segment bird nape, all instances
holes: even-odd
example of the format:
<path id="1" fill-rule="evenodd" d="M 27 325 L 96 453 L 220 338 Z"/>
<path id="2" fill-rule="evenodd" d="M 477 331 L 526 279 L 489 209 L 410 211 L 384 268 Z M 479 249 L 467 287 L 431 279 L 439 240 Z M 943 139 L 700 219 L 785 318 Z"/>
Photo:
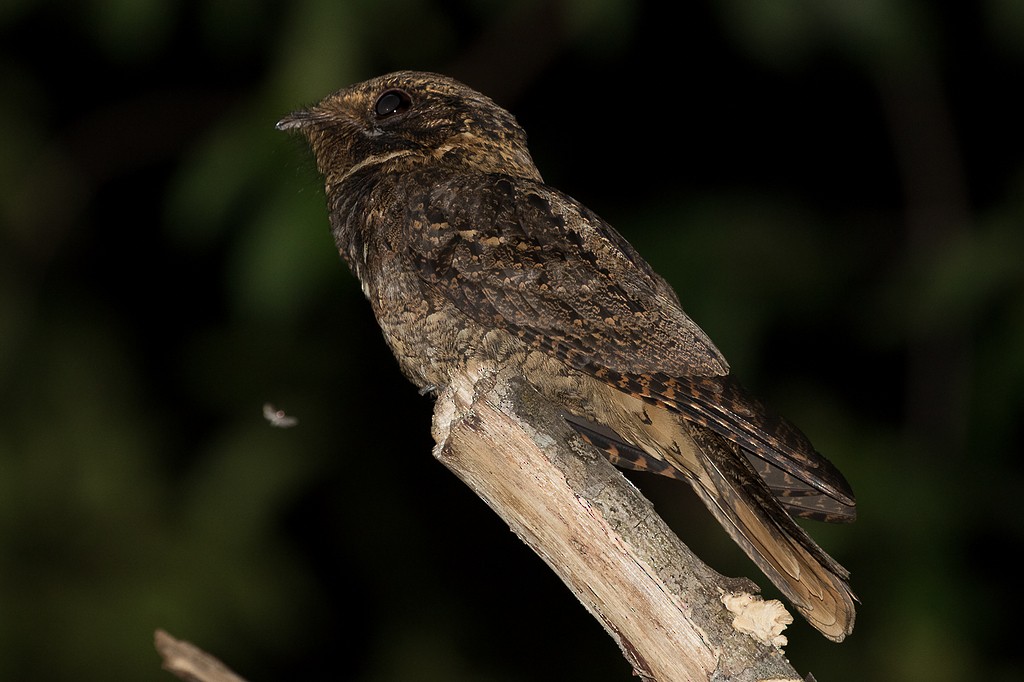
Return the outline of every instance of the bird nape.
<path id="1" fill-rule="evenodd" d="M 855 500 L 849 484 L 796 427 L 748 395 L 729 375 L 728 363 L 705 333 L 685 314 L 674 291 L 609 224 L 574 199 L 544 183 L 526 147 L 526 136 L 511 114 L 480 93 L 446 76 L 404 70 L 355 84 L 280 120 L 278 129 L 299 131 L 310 143 L 325 182 L 330 222 L 339 251 L 360 281 L 386 339 L 405 375 L 423 391 L 447 385 L 450 376 L 471 364 L 513 369 L 567 416 L 572 426 L 621 467 L 648 470 L 688 482 L 729 534 L 812 625 L 830 639 L 840 641 L 854 629 L 855 605 L 846 570 L 819 547 L 792 516 L 842 522 L 855 520 Z"/>

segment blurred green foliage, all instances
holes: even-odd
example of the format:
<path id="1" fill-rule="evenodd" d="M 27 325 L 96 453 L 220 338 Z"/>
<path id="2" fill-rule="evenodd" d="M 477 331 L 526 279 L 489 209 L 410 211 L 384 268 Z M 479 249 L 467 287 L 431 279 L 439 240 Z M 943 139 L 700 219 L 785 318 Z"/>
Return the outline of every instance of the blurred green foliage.
<path id="1" fill-rule="evenodd" d="M 612 643 L 543 565 L 430 456 L 429 405 L 396 371 L 356 285 L 334 254 L 316 171 L 304 145 L 272 128 L 279 116 L 349 83 L 400 67 L 442 71 L 466 80 L 518 114 L 543 174 L 615 224 L 676 287 L 687 309 L 721 346 L 742 379 L 800 424 L 855 485 L 862 515 L 854 526 L 810 529 L 850 570 L 863 603 L 855 635 L 837 647 L 796 623 L 787 650 L 796 667 L 825 680 L 1017 680 L 1024 674 L 1011 605 L 1013 553 L 1024 535 L 1021 511 L 1024 379 L 1024 140 L 1020 134 L 1024 11 L 1006 0 L 940 7 L 916 2 L 707 1 L 669 9 L 654 2 L 522 2 L 143 0 L 7 0 L 0 13 L 0 680 L 166 679 L 149 642 L 157 626 L 196 642 L 252 680 L 327 678 L 359 680 L 628 680 L 631 674 Z M 681 487 L 634 476 L 688 542 L 724 573 L 761 578 Z M 272 430 L 260 414 L 266 400 L 300 418 L 297 429 Z"/>

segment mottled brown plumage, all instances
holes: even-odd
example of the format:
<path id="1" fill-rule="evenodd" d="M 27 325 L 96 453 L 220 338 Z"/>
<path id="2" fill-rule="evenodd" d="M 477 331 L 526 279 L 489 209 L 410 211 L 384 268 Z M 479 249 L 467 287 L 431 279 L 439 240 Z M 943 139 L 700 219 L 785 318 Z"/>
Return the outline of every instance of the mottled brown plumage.
<path id="1" fill-rule="evenodd" d="M 688 481 L 733 538 L 816 628 L 837 642 L 853 631 L 855 598 L 847 585 L 848 572 L 818 547 L 790 515 L 830 521 L 851 521 L 855 516 L 854 496 L 842 475 L 815 450 L 799 430 L 746 394 L 728 375 L 728 363 L 706 335 L 685 315 L 673 290 L 613 228 L 575 200 L 544 184 L 526 148 L 526 136 L 511 115 L 486 97 L 449 78 L 435 74 L 398 72 L 351 86 L 281 120 L 279 129 L 298 129 L 309 139 L 325 181 L 331 225 L 339 250 L 358 278 L 403 372 L 424 391 L 446 385 L 452 373 L 471 364 L 514 367 L 558 408 L 581 434 L 621 467 L 643 469 Z"/>

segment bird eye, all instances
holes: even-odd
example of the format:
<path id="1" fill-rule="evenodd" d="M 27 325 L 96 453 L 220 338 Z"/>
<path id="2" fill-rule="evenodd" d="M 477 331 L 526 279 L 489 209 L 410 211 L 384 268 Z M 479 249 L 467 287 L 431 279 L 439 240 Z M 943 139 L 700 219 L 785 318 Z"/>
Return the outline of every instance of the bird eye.
<path id="1" fill-rule="evenodd" d="M 390 89 L 381 94 L 377 100 L 374 109 L 377 119 L 385 118 L 408 110 L 411 105 L 411 98 L 408 93 L 400 89 Z"/>

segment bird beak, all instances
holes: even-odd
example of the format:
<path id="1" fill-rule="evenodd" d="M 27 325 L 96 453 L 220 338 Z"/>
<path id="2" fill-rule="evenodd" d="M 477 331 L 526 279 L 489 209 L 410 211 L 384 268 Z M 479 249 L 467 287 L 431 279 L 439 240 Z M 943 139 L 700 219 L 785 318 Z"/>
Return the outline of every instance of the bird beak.
<path id="1" fill-rule="evenodd" d="M 289 114 L 276 123 L 276 129 L 283 131 L 302 128 L 319 118 L 313 111 L 306 109 L 301 109 Z"/>

